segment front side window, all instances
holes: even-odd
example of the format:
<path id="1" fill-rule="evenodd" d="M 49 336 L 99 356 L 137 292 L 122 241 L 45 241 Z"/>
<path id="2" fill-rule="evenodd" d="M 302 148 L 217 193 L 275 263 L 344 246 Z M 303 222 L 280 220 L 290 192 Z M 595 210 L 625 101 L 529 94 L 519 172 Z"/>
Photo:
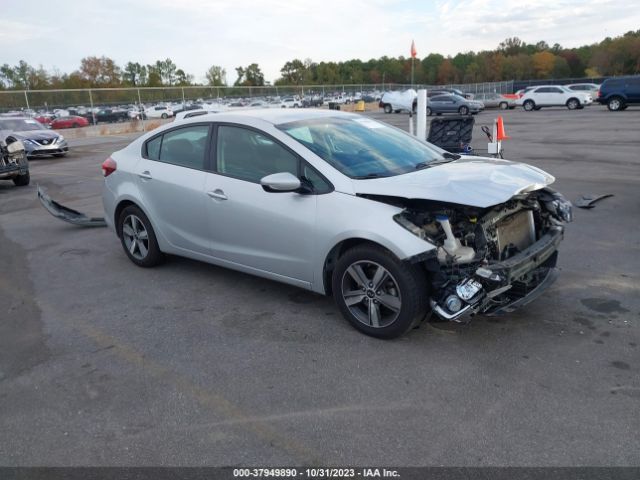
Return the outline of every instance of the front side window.
<path id="1" fill-rule="evenodd" d="M 267 136 L 253 130 L 233 126 L 223 125 L 218 128 L 216 156 L 217 172 L 258 184 L 262 178 L 273 173 L 289 172 L 298 177 L 298 158 L 282 146 Z"/>
<path id="2" fill-rule="evenodd" d="M 356 117 L 328 117 L 326 118 L 304 120 L 282 124 L 277 126 L 280 129 L 342 173 L 352 178 L 359 179 L 393 176 L 414 171 L 419 168 L 427 167 L 431 162 L 444 159 L 438 150 L 418 140 L 409 134 L 371 119 Z"/>

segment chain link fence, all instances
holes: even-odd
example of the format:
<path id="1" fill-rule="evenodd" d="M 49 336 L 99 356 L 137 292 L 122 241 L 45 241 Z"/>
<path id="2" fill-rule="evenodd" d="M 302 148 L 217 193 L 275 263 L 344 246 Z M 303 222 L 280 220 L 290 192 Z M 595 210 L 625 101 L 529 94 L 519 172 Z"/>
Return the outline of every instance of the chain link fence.
<path id="1" fill-rule="evenodd" d="M 327 98 L 344 95 L 349 96 L 365 95 L 378 96 L 385 91 L 426 88 L 433 89 L 446 87 L 457 88 L 470 93 L 490 92 L 509 93 L 513 91 L 513 81 L 470 84 L 431 85 L 377 84 L 275 86 L 253 87 L 220 87 L 200 86 L 176 87 L 107 88 L 51 90 L 11 91 L 0 91 L 0 113 L 17 112 L 24 113 L 51 112 L 56 109 L 79 108 L 106 108 L 136 106 L 148 106 L 160 103 L 171 104 L 187 104 L 197 102 L 212 102 L 260 99 L 264 100 L 279 99 L 292 96 L 301 97 L 316 96 Z"/>

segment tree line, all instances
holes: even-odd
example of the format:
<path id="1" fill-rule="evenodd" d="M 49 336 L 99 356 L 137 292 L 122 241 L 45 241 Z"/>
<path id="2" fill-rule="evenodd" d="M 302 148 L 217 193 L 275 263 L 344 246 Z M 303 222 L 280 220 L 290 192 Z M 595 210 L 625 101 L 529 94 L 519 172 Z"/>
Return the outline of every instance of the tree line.
<path id="1" fill-rule="evenodd" d="M 529 44 L 516 37 L 506 38 L 495 50 L 461 53 L 446 57 L 434 52 L 421 59 L 415 59 L 413 81 L 417 84 L 441 84 L 577 77 L 597 77 L 640 73 L 640 29 L 614 38 L 607 37 L 600 42 L 575 48 L 564 48 L 558 44 L 550 45 L 543 41 Z M 0 67 L 0 89 L 24 90 L 123 87 L 177 87 L 203 84 L 194 82 L 194 75 L 187 73 L 168 58 L 151 64 L 129 62 L 120 68 L 112 58 L 91 56 L 82 59 L 78 69 L 70 73 L 45 70 L 42 65 L 35 67 L 22 60 L 15 66 L 5 64 Z M 281 76 L 272 83 L 276 85 L 400 84 L 410 84 L 412 63 L 411 58 L 385 56 L 367 61 L 356 59 L 340 62 L 330 62 L 294 59 L 286 62 L 280 70 Z M 234 86 L 269 86 L 257 62 L 237 67 Z M 227 86 L 227 71 L 223 68 L 214 64 L 204 74 L 206 86 Z"/>

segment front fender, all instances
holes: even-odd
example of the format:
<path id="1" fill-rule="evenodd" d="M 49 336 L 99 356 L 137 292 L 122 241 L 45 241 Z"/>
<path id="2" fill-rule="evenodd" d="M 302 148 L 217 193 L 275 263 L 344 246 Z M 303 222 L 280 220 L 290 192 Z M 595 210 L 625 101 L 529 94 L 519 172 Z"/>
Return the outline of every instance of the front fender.
<path id="1" fill-rule="evenodd" d="M 392 252 L 398 259 L 403 260 L 434 250 L 435 246 L 419 238 L 401 226 L 392 218 L 404 209 L 374 200 L 336 192 L 318 197 L 317 218 L 316 257 L 314 261 L 313 290 L 325 294 L 323 282 L 325 262 L 335 246 L 346 240 L 355 239 L 365 240 L 378 244 Z"/>

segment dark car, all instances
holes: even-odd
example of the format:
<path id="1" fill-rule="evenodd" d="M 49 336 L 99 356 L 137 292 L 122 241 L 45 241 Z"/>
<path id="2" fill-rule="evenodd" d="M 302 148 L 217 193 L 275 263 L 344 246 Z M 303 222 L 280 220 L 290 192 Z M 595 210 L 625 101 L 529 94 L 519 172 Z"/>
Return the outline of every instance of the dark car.
<path id="1" fill-rule="evenodd" d="M 640 75 L 630 76 L 609 78 L 602 83 L 600 87 L 599 94 L 596 100 L 600 103 L 607 106 L 610 111 L 616 111 L 625 110 L 631 104 L 640 104 Z"/>
<path id="2" fill-rule="evenodd" d="M 23 143 L 26 154 L 30 157 L 47 156 L 61 157 L 65 156 L 69 149 L 67 142 L 62 135 L 48 129 L 36 120 L 30 118 L 16 117 L 5 117 L 0 119 L 0 140 L 4 140 L 10 137 L 14 139 L 19 140 Z"/>
<path id="3" fill-rule="evenodd" d="M 427 102 L 427 115 L 429 116 L 433 114 L 440 115 L 443 113 L 454 113 L 462 115 L 475 114 L 483 110 L 485 106 L 480 102 L 466 99 L 458 95 L 448 94 L 440 95 L 429 98 Z"/>
<path id="4" fill-rule="evenodd" d="M 458 95 L 468 100 L 473 99 L 473 94 L 462 92 L 461 90 L 453 88 L 436 88 L 438 89 L 428 90 L 426 95 L 429 97 L 437 96 L 445 94 L 451 94 Z"/>
<path id="5" fill-rule="evenodd" d="M 129 121 L 129 114 L 127 110 L 122 110 L 102 109 L 94 114 L 88 113 L 83 116 L 91 123 L 96 124 L 102 122 L 109 123 Z"/>

